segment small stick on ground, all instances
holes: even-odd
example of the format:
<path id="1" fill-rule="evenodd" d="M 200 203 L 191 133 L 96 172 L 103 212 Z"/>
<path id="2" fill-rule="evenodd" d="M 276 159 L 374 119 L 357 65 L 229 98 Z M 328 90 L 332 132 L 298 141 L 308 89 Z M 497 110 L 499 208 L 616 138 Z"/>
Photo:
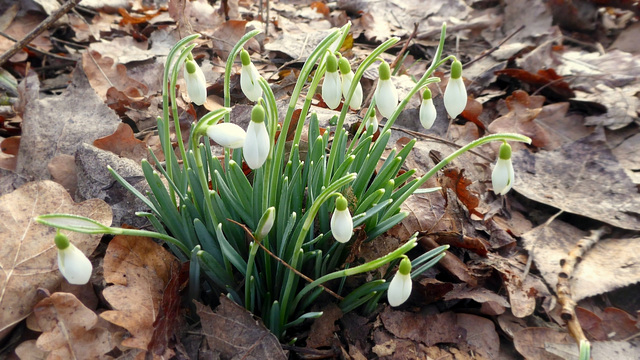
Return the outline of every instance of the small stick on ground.
<path id="1" fill-rule="evenodd" d="M 578 344 L 583 340 L 587 340 L 578 321 L 575 312 L 575 306 L 578 304 L 572 299 L 571 290 L 571 282 L 574 271 L 576 267 L 581 261 L 586 252 L 591 248 L 606 234 L 610 232 L 609 227 L 604 226 L 596 230 L 592 230 L 590 235 L 579 240 L 573 249 L 569 252 L 567 256 L 560 261 L 561 271 L 558 275 L 558 282 L 556 287 L 556 291 L 558 296 L 558 302 L 562 308 L 561 313 L 561 317 L 567 324 L 570 335 L 575 339 Z"/>
<path id="2" fill-rule="evenodd" d="M 418 29 L 418 23 L 414 23 L 414 29 L 412 33 L 406 41 L 400 52 L 399 52 L 394 60 L 390 65 L 390 68 L 393 69 L 395 68 L 404 55 L 411 41 L 416 37 Z"/>
<path id="3" fill-rule="evenodd" d="M 1 66 L 14 55 L 28 44 L 39 35 L 50 27 L 60 18 L 78 4 L 82 0 L 69 0 L 57 10 L 48 17 L 29 33 L 24 38 L 17 42 L 8 50 L 0 56 L 0 66 Z"/>

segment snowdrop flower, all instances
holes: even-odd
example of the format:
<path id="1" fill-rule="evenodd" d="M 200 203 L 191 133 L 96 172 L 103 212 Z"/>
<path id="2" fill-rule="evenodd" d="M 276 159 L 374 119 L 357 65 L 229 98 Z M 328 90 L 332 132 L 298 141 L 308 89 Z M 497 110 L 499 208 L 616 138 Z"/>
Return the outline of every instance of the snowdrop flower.
<path id="1" fill-rule="evenodd" d="M 239 126 L 235 124 L 231 123 L 220 123 L 208 127 L 206 131 L 208 137 L 210 138 L 221 146 L 233 149 L 239 148 L 243 146 L 245 141 L 246 135 L 245 131 Z"/>
<path id="2" fill-rule="evenodd" d="M 246 138 L 243 147 L 243 155 L 248 166 L 252 169 L 260 168 L 266 160 L 270 149 L 270 139 L 266 127 L 264 119 L 265 117 L 265 111 L 261 105 L 258 104 L 253 107 L 251 115 L 251 120 L 247 128 Z"/>
<path id="3" fill-rule="evenodd" d="M 389 118 L 393 113 L 398 103 L 398 96 L 397 91 L 391 79 L 391 73 L 389 65 L 383 61 L 379 68 L 379 79 L 374 96 L 378 110 L 384 117 Z"/>
<path id="4" fill-rule="evenodd" d="M 243 49 L 241 52 L 241 58 L 242 66 L 240 78 L 241 88 L 246 97 L 250 100 L 256 102 L 262 95 L 262 89 L 259 84 L 258 80 L 260 76 L 256 68 L 253 64 L 250 59 L 249 53 Z"/>
<path id="5" fill-rule="evenodd" d="M 514 179 L 514 171 L 511 159 L 511 146 L 505 142 L 500 146 L 498 159 L 492 173 L 492 184 L 494 192 L 499 195 L 504 195 L 512 188 Z"/>
<path id="6" fill-rule="evenodd" d="M 373 110 L 367 112 L 365 116 L 365 129 L 369 130 L 369 128 L 372 128 L 374 133 L 377 131 L 379 125 L 378 122 L 375 109 L 371 109 Z"/>
<path id="7" fill-rule="evenodd" d="M 58 250 L 58 266 L 61 273 L 70 284 L 81 285 L 88 283 L 92 272 L 92 265 L 90 261 L 83 252 L 70 243 L 67 237 L 58 231 L 54 239 L 55 244 Z"/>
<path id="8" fill-rule="evenodd" d="M 423 99 L 420 108 L 419 118 L 422 125 L 425 129 L 430 129 L 433 125 L 437 115 L 436 109 L 433 103 L 431 91 L 426 87 L 423 94 Z"/>
<path id="9" fill-rule="evenodd" d="M 333 53 L 329 53 L 327 60 L 326 71 L 322 87 L 322 98 L 329 108 L 334 109 L 338 107 L 340 103 L 342 95 L 342 84 L 337 70 L 338 66 L 336 57 Z"/>
<path id="10" fill-rule="evenodd" d="M 262 216 L 258 224 L 257 229 L 254 235 L 257 241 L 262 241 L 268 234 L 272 228 L 275 221 L 275 207 L 269 207 Z"/>
<path id="11" fill-rule="evenodd" d="M 203 105 L 207 97 L 206 82 L 205 77 L 201 69 L 190 55 L 189 58 L 185 62 L 183 75 L 186 82 L 187 92 L 192 102 L 198 105 Z"/>
<path id="12" fill-rule="evenodd" d="M 341 57 L 338 62 L 341 75 L 342 75 L 342 93 L 344 98 L 346 99 L 354 77 L 354 73 L 352 71 L 349 63 L 347 59 L 343 57 Z M 360 109 L 362 104 L 363 98 L 363 90 L 359 81 L 351 99 L 349 106 L 351 109 L 356 110 Z"/>
<path id="13" fill-rule="evenodd" d="M 408 257 L 404 256 L 397 271 L 390 283 L 387 291 L 388 301 L 391 306 L 394 307 L 401 305 L 409 298 L 412 288 L 412 282 L 410 274 L 411 270 L 411 263 Z"/>
<path id="14" fill-rule="evenodd" d="M 353 233 L 353 223 L 351 215 L 348 208 L 348 203 L 345 197 L 340 194 L 336 201 L 335 210 L 330 223 L 333 236 L 339 243 L 345 243 L 349 241 Z"/>
<path id="15" fill-rule="evenodd" d="M 451 67 L 451 76 L 444 92 L 444 105 L 450 117 L 455 118 L 466 108 L 467 98 L 466 88 L 463 80 L 462 79 L 462 65 L 456 58 Z"/>

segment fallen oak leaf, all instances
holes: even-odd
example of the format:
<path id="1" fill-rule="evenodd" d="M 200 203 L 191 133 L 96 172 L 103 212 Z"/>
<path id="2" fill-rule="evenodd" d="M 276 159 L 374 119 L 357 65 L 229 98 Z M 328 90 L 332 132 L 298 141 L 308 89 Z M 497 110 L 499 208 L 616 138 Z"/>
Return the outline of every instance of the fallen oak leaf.
<path id="1" fill-rule="evenodd" d="M 38 324 L 43 333 L 38 337 L 36 344 L 39 349 L 49 352 L 48 358 L 68 359 L 75 358 L 100 358 L 115 347 L 110 333 L 106 328 L 99 325 L 99 317 L 91 310 L 86 307 L 72 294 L 58 292 L 40 301 L 34 308 L 34 313 Z"/>
<path id="2" fill-rule="evenodd" d="M 110 241 L 105 255 L 104 266 L 104 273 L 105 281 L 112 284 L 103 291 L 103 296 L 114 309 L 104 312 L 100 315 L 103 319 L 127 329 L 132 336 L 122 341 L 122 345 L 147 351 L 154 334 L 154 323 L 159 313 L 165 289 L 170 280 L 172 269 L 180 266 L 177 259 L 161 246 L 149 238 L 145 237 L 125 236 L 116 236 Z M 167 358 L 173 356 L 173 350 L 165 349 L 163 356 Z"/>
<path id="3" fill-rule="evenodd" d="M 130 126 L 124 123 L 121 123 L 113 134 L 97 139 L 93 142 L 93 145 L 98 148 L 104 150 L 109 151 L 122 157 L 125 157 L 137 161 L 147 157 L 147 151 L 145 142 L 135 138 L 134 133 Z"/>
<path id="4" fill-rule="evenodd" d="M 0 339 L 6 335 L 17 323 L 29 315 L 37 301 L 37 289 L 42 288 L 52 291 L 61 283 L 62 277 L 58 270 L 57 253 L 53 240 L 56 233 L 56 229 L 34 223 L 33 218 L 39 215 L 50 213 L 66 213 L 89 217 L 107 226 L 111 224 L 112 214 L 111 209 L 104 201 L 96 199 L 88 200 L 81 203 L 75 203 L 65 189 L 60 185 L 51 181 L 40 181 L 28 183 L 9 194 L 0 197 L 0 232 L 0 285 L 0 309 L 9 309 L 0 313 Z M 71 242 L 86 254 L 91 254 L 100 241 L 101 235 L 89 235 L 70 232 L 66 234 Z"/>

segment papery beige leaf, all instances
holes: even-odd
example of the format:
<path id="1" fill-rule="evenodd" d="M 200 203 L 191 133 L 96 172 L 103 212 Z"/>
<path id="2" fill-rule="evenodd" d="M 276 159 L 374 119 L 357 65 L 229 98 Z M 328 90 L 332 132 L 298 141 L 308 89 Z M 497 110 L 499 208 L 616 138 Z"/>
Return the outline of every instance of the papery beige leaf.
<path id="1" fill-rule="evenodd" d="M 39 288 L 53 290 L 64 280 L 58 270 L 57 253 L 53 240 L 56 233 L 56 229 L 35 223 L 34 216 L 50 213 L 66 213 L 90 217 L 107 226 L 111 224 L 112 213 L 110 207 L 102 200 L 89 200 L 76 204 L 62 186 L 52 181 L 41 181 L 28 183 L 9 194 L 0 197 L 0 280 L 0 338 L 4 337 L 13 326 L 30 314 L 33 306 L 37 302 L 36 293 Z M 72 243 L 87 255 L 92 253 L 100 241 L 101 235 L 89 235 L 63 231 Z"/>
<path id="2" fill-rule="evenodd" d="M 114 349 L 115 345 L 112 341 L 110 332 L 106 328 L 99 325 L 99 318 L 94 312 L 83 305 L 73 294 L 58 292 L 42 300 L 33 308 L 39 327 L 43 332 L 39 337 L 36 344 L 39 349 L 50 352 L 49 358 L 69 359 L 74 358 L 96 359 L 107 358 L 103 355 Z"/>
<path id="3" fill-rule="evenodd" d="M 109 243 L 104 262 L 104 270 L 105 282 L 113 284 L 103 291 L 103 296 L 114 309 L 103 313 L 99 316 L 112 323 L 123 327 L 129 331 L 131 336 L 123 341 L 122 345 L 146 351 L 153 335 L 154 329 L 153 325 L 159 311 L 165 288 L 169 282 L 172 268 L 180 265 L 177 259 L 160 245 L 149 238 L 129 236 L 117 236 Z M 169 357 L 174 353 L 168 348 L 164 355 Z"/>

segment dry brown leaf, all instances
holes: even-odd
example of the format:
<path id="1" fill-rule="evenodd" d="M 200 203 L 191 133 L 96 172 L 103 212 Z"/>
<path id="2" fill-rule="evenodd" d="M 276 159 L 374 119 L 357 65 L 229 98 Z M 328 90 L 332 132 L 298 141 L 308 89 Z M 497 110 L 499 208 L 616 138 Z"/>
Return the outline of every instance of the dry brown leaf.
<path id="1" fill-rule="evenodd" d="M 456 316 L 456 324 L 466 330 L 466 342 L 470 345 L 474 347 L 476 351 L 490 359 L 494 359 L 498 358 L 500 346 L 500 340 L 493 321 L 486 318 L 470 314 L 458 313 Z"/>
<path id="2" fill-rule="evenodd" d="M 0 338 L 4 337 L 13 326 L 30 314 L 33 306 L 37 301 L 37 288 L 55 289 L 62 280 L 62 275 L 58 272 L 57 255 L 53 241 L 56 231 L 52 228 L 34 223 L 33 217 L 49 213 L 67 213 L 89 217 L 109 226 L 111 222 L 112 215 L 110 207 L 101 200 L 89 200 L 76 204 L 62 186 L 52 181 L 30 182 L 11 193 L 0 197 L 0 244 L 0 269 L 0 308 L 6 309 L 0 313 Z M 101 235 L 89 235 L 70 232 L 65 232 L 73 244 L 89 256 L 99 243 Z"/>
<path id="3" fill-rule="evenodd" d="M 430 346 L 441 343 L 455 343 L 464 338 L 464 329 L 457 325 L 456 320 L 456 314 L 452 312 L 448 312 L 434 315 L 418 314 L 411 312 L 397 311 L 387 307 L 380 315 L 385 328 L 395 336 L 400 338 L 413 340 L 421 342 L 426 345 Z"/>
<path id="4" fill-rule="evenodd" d="M 180 266 L 175 257 L 162 247 L 149 238 L 129 236 L 116 236 L 110 242 L 105 255 L 104 266 L 104 273 L 105 281 L 112 284 L 103 291 L 103 296 L 114 309 L 104 312 L 100 315 L 103 319 L 127 329 L 132 336 L 122 341 L 122 345 L 147 351 L 154 332 L 154 322 L 159 313 L 164 291 L 170 279 L 172 268 Z M 170 349 L 166 349 L 164 356 L 170 357 L 173 353 Z"/>
<path id="5" fill-rule="evenodd" d="M 130 98 L 139 98 L 147 94 L 148 90 L 147 86 L 131 78 L 127 74 L 127 69 L 125 65 L 116 62 L 111 57 L 102 56 L 98 51 L 90 50 L 83 53 L 83 57 L 82 66 L 92 87 L 104 102 L 107 100 L 107 92 L 112 86 L 125 95 Z"/>
<path id="6" fill-rule="evenodd" d="M 22 39 L 46 18 L 45 14 L 34 12 L 27 12 L 24 15 L 14 19 L 12 23 L 3 32 L 15 39 Z M 52 45 L 50 40 L 46 31 L 30 42 L 30 45 L 34 46 L 42 50 L 47 51 L 52 50 Z M 0 36 L 0 54 L 5 52 L 14 45 L 14 42 L 3 36 Z M 28 55 L 27 50 L 22 50 L 10 58 L 10 62 L 20 62 L 25 61 Z"/>
<path id="7" fill-rule="evenodd" d="M 74 198 L 76 193 L 78 185 L 77 184 L 77 177 L 75 161 L 75 156 L 65 154 L 61 154 L 54 157 L 48 164 L 48 169 L 53 180 L 62 185 Z"/>
<path id="8" fill-rule="evenodd" d="M 20 360 L 44 360 L 47 358 L 48 352 L 42 350 L 38 348 L 36 344 L 36 339 L 32 340 L 28 340 L 21 343 L 17 346 L 15 350 L 15 354 L 17 355 Z"/>
<path id="9" fill-rule="evenodd" d="M 307 340 L 307 347 L 318 349 L 322 347 L 330 347 L 334 344 L 335 334 L 338 329 L 335 322 L 341 318 L 343 314 L 339 307 L 335 303 L 331 303 L 322 309 L 323 315 L 319 318 L 315 319 L 311 327 L 309 337 Z"/>
<path id="10" fill-rule="evenodd" d="M 551 344 L 571 344 L 574 349 L 574 354 L 577 358 L 578 352 L 578 348 L 574 341 L 568 333 L 548 328 L 541 328 L 531 327 L 519 331 L 514 334 L 514 345 L 519 353 L 528 359 L 562 360 L 566 358 L 555 355 L 545 349 Z"/>
<path id="11" fill-rule="evenodd" d="M 195 301 L 197 312 L 201 319 L 203 331 L 210 348 L 215 349 L 224 358 L 262 359 L 267 360 L 287 358 L 276 337 L 259 321 L 255 320 L 249 312 L 232 301 L 225 296 L 221 296 L 219 305 L 214 312 L 208 307 Z"/>
<path id="12" fill-rule="evenodd" d="M 514 189 L 530 199 L 576 214 L 592 218 L 625 229 L 640 230 L 640 196 L 635 185 L 628 177 L 606 142 L 604 131 L 601 127 L 591 135 L 552 151 L 542 151 L 534 154 L 527 151 L 520 151 L 513 154 L 513 163 L 516 170 L 515 174 Z"/>
<path id="13" fill-rule="evenodd" d="M 42 300 L 33 308 L 39 327 L 43 332 L 39 337 L 36 344 L 40 349 L 50 352 L 47 359 L 69 359 L 73 358 L 100 359 L 111 358 L 104 355 L 115 347 L 109 331 L 98 324 L 99 318 L 94 312 L 83 305 L 73 294 L 58 292 Z"/>
<path id="14" fill-rule="evenodd" d="M 640 247 L 639 238 L 619 238 L 618 239 L 610 238 L 601 240 L 592 248 L 588 251 L 573 273 L 572 288 L 572 298 L 576 301 L 592 296 L 608 292 L 621 287 L 640 282 Z M 525 248 L 529 251 L 537 267 L 547 283 L 555 290 L 560 270 L 559 261 L 564 258 L 580 239 L 586 236 L 586 232 L 558 220 L 556 220 L 547 226 L 539 226 L 523 235 Z"/>
<path id="15" fill-rule="evenodd" d="M 147 151 L 145 142 L 135 138 L 133 131 L 129 125 L 124 123 L 121 123 L 113 134 L 97 139 L 93 143 L 93 145 L 103 150 L 110 151 L 117 155 L 137 161 L 144 159 L 146 159 Z"/>

